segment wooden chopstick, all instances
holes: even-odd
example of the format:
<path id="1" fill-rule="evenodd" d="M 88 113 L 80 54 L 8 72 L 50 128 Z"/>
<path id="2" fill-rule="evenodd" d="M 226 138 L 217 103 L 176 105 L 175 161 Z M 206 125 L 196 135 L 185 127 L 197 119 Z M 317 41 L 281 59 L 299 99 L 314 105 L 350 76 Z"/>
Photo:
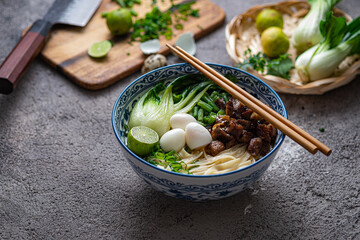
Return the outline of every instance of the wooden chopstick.
<path id="1" fill-rule="evenodd" d="M 326 155 L 330 155 L 332 150 L 319 141 L 287 119 L 282 116 L 266 105 L 248 93 L 213 69 L 196 58 L 192 56 L 185 51 L 179 47 L 175 48 L 168 44 L 166 44 L 170 49 L 192 65 L 205 75 L 211 79 L 222 88 L 233 96 L 237 98 L 241 101 L 247 106 L 256 112 L 280 130 L 313 154 L 314 154 L 319 150 Z"/>
<path id="2" fill-rule="evenodd" d="M 179 47 L 177 47 L 178 50 L 195 62 L 204 68 L 227 84 L 231 87 L 234 88 L 241 94 L 264 110 L 269 114 L 270 114 L 276 118 L 302 136 L 315 145 L 320 151 L 326 155 L 330 155 L 332 150 L 328 147 L 316 139 L 296 125 L 290 121 L 279 114 L 271 108 L 244 90 L 234 83 L 232 82 L 216 71 L 196 58 L 192 56 L 185 51 Z"/>

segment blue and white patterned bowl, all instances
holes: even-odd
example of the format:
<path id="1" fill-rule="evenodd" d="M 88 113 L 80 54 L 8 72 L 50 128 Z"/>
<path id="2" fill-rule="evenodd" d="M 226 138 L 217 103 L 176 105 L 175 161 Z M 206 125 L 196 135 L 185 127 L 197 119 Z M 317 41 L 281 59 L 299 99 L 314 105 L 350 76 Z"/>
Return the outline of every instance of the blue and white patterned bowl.
<path id="1" fill-rule="evenodd" d="M 120 143 L 124 154 L 133 169 L 144 181 L 155 189 L 171 196 L 188 200 L 197 201 L 215 200 L 233 195 L 245 189 L 259 179 L 271 163 L 278 151 L 284 139 L 284 135 L 279 131 L 274 147 L 268 154 L 253 164 L 242 169 L 228 173 L 215 175 L 200 176 L 180 174 L 161 169 L 151 164 L 134 154 L 126 145 L 126 130 L 125 126 L 129 119 L 130 113 L 137 100 L 142 95 L 148 90 L 159 82 L 165 79 L 172 80 L 177 77 L 187 74 L 199 72 L 188 63 L 172 65 L 157 69 L 140 77 L 130 84 L 119 96 L 114 106 L 112 114 L 112 123 L 115 134 Z M 239 79 L 238 85 L 265 103 L 269 105 L 276 111 L 287 118 L 285 106 L 279 96 L 266 84 L 257 78 L 243 71 L 236 68 L 217 64 L 208 64 L 222 74 L 231 74 L 235 76 Z"/>

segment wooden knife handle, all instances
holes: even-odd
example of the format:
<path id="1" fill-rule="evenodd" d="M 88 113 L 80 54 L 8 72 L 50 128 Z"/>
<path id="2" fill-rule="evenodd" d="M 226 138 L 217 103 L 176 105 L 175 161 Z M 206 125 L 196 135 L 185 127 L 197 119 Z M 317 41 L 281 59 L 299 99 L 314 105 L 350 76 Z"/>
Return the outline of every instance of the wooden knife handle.
<path id="1" fill-rule="evenodd" d="M 37 20 L 32 26 L 27 33 L 23 36 L 15 47 L 7 57 L 0 67 L 0 93 L 8 94 L 13 91 L 22 75 L 25 73 L 30 64 L 39 53 L 44 46 L 46 37 L 51 28 L 52 24 L 44 20 Z"/>

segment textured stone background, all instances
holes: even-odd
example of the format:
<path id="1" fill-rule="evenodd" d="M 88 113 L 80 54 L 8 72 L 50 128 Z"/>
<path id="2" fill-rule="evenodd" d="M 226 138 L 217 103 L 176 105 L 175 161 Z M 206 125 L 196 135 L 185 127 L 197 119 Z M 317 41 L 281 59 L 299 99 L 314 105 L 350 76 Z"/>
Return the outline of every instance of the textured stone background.
<path id="1" fill-rule="evenodd" d="M 139 72 L 104 90 L 92 92 L 80 88 L 51 68 L 38 58 L 22 80 L 14 93 L 8 96 L 0 95 L 0 239 L 241 239 L 360 239 L 360 162 L 360 112 L 359 77 L 348 85 L 320 96 L 300 96 L 280 94 L 285 103 L 291 120 L 334 149 L 330 158 L 319 154 L 313 156 L 287 138 L 271 167 L 254 187 L 227 199 L 204 203 L 192 203 L 168 197 L 151 189 L 132 171 L 123 156 L 111 127 L 111 112 L 114 102 L 125 86 L 138 77 Z M 4 60 L 19 38 L 22 29 L 43 15 L 53 0 L 0 0 L 0 63 Z M 198 56 L 202 61 L 233 65 L 225 50 L 224 26 L 198 42 Z M 226 22 L 251 7 L 266 1 L 262 0 L 235 1 L 214 0 L 227 14 Z M 346 0 L 337 6 L 354 17 L 359 14 L 360 4 L 357 0 Z M 169 57 L 170 64 L 178 61 L 173 57 Z M 324 127 L 326 132 L 319 132 L 319 127 Z"/>

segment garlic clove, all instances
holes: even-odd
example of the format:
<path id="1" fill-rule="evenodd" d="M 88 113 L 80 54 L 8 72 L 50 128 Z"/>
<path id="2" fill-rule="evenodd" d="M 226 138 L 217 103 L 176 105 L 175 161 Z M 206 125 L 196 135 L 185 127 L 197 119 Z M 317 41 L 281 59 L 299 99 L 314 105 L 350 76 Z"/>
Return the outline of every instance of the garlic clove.
<path id="1" fill-rule="evenodd" d="M 160 49 L 161 48 L 160 41 L 157 39 L 152 39 L 154 40 L 149 40 L 141 43 L 140 46 L 141 51 L 145 54 L 147 55 L 157 53 Z"/>
<path id="2" fill-rule="evenodd" d="M 175 44 L 175 46 L 179 46 L 180 47 L 187 52 L 192 55 L 195 55 L 196 51 L 196 46 L 194 38 L 194 34 L 189 32 L 185 33 L 184 33 L 179 36 Z"/>

